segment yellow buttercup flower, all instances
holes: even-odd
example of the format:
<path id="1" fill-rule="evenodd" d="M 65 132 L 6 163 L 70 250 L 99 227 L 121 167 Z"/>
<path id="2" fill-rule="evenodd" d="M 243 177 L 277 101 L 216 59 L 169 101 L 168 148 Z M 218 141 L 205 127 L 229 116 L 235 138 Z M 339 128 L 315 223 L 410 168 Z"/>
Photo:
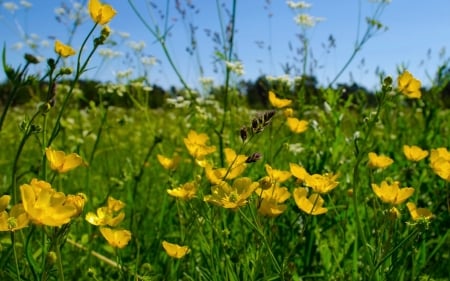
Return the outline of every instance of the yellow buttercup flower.
<path id="1" fill-rule="evenodd" d="M 177 244 L 170 243 L 166 241 L 164 241 L 163 240 L 162 245 L 165 251 L 170 257 L 178 259 L 182 258 L 187 254 L 191 251 L 190 250 L 188 246 L 181 246 Z"/>
<path id="2" fill-rule="evenodd" d="M 379 186 L 376 184 L 372 184 L 372 188 L 374 192 L 383 202 L 395 205 L 401 204 L 407 200 L 415 192 L 414 188 L 409 187 L 399 188 L 399 181 L 394 181 L 390 186 L 386 181 L 382 181 L 381 185 Z"/>
<path id="3" fill-rule="evenodd" d="M 411 161 L 417 162 L 427 157 L 429 153 L 426 150 L 422 150 L 420 147 L 416 146 L 412 146 L 404 145 L 403 147 L 403 151 L 406 158 Z"/>
<path id="4" fill-rule="evenodd" d="M 283 112 L 283 113 L 286 118 L 291 117 L 293 116 L 293 112 L 294 113 L 292 108 L 286 108 Z"/>
<path id="5" fill-rule="evenodd" d="M 76 52 L 73 48 L 68 45 L 63 44 L 63 43 L 58 40 L 55 40 L 54 47 L 54 51 L 59 55 L 63 57 L 68 57 L 76 54 Z"/>
<path id="6" fill-rule="evenodd" d="M 277 97 L 273 91 L 269 91 L 268 95 L 270 104 L 275 107 L 278 108 L 283 108 L 289 106 L 292 102 L 291 100 L 287 99 L 281 99 Z"/>
<path id="7" fill-rule="evenodd" d="M 204 201 L 229 209 L 236 209 L 247 204 L 248 202 L 248 198 L 254 191 L 259 185 L 257 182 L 252 182 L 251 178 L 242 177 L 244 178 L 239 178 L 234 181 L 232 186 L 225 182 L 214 186 L 211 188 L 212 194 L 204 196 Z"/>
<path id="8" fill-rule="evenodd" d="M 69 223 L 71 219 L 79 214 L 79 206 L 71 200 L 67 200 L 67 198 L 62 192 L 58 192 L 51 188 L 42 188 L 42 185 L 34 185 L 38 181 L 34 180 L 29 184 L 24 184 L 20 186 L 20 191 L 24 209 L 33 223 L 51 226 L 60 226 Z"/>
<path id="9" fill-rule="evenodd" d="M 191 130 L 188 134 L 187 138 L 184 138 L 184 142 L 186 147 L 188 150 L 189 154 L 198 160 L 202 160 L 205 156 L 212 153 L 216 151 L 216 147 L 214 146 L 208 146 L 205 144 L 209 141 L 209 137 L 206 134 L 202 133 L 198 134 L 198 133 L 192 130 Z"/>
<path id="10" fill-rule="evenodd" d="M 205 167 L 205 173 L 209 181 L 213 184 L 219 184 L 225 180 L 231 180 L 236 178 L 242 174 L 247 166 L 246 161 L 248 157 L 245 155 L 237 155 L 233 149 L 229 148 L 225 148 L 224 151 L 225 156 L 225 160 L 228 166 L 227 168 L 222 168 L 214 169 L 209 166 Z"/>
<path id="11" fill-rule="evenodd" d="M 181 157 L 177 156 L 172 157 L 174 158 L 169 158 L 159 154 L 157 156 L 158 162 L 167 170 L 175 170 L 177 167 L 181 159 Z"/>
<path id="12" fill-rule="evenodd" d="M 450 152 L 445 148 L 443 147 L 435 149 L 432 149 L 430 155 L 430 165 L 436 175 L 449 182 L 450 182 Z"/>
<path id="13" fill-rule="evenodd" d="M 124 207 L 125 205 L 121 200 L 117 200 L 110 196 L 108 199 L 107 206 L 101 207 L 97 209 L 96 213 L 90 212 L 87 213 L 85 219 L 90 223 L 97 226 L 103 226 L 107 225 L 112 226 L 116 226 L 123 221 L 125 215 L 124 211 L 120 212 Z"/>
<path id="14" fill-rule="evenodd" d="M 74 153 L 69 154 L 67 155 L 62 151 L 57 151 L 50 148 L 46 148 L 45 151 L 47 159 L 50 163 L 50 169 L 55 170 L 60 173 L 64 173 L 76 168 L 77 167 L 81 165 L 84 165 L 84 161 L 82 159 L 78 154 Z"/>
<path id="15" fill-rule="evenodd" d="M 323 175 L 318 174 L 308 175 L 307 174 L 304 180 L 305 185 L 309 187 L 314 191 L 321 194 L 325 194 L 329 192 L 336 187 L 339 183 L 339 182 L 335 180 L 338 178 L 338 174 L 327 173 Z"/>
<path id="16" fill-rule="evenodd" d="M 197 183 L 195 182 L 188 182 L 175 189 L 169 189 L 168 188 L 167 193 L 171 196 L 185 200 L 193 199 L 196 195 L 197 189 Z"/>
<path id="17" fill-rule="evenodd" d="M 421 92 L 420 88 L 421 86 L 421 82 L 415 78 L 414 78 L 410 72 L 406 71 L 404 71 L 398 78 L 398 90 L 403 94 L 409 98 L 413 99 L 417 99 L 421 98 Z"/>
<path id="18" fill-rule="evenodd" d="M 287 209 L 287 205 L 283 204 L 286 200 L 290 198 L 291 195 L 286 187 L 280 187 L 273 183 L 271 187 L 267 189 L 263 189 L 259 188 L 254 191 L 261 197 L 261 202 L 259 207 L 258 212 L 264 216 L 272 217 L 276 217 L 283 213 Z"/>
<path id="19" fill-rule="evenodd" d="M 300 120 L 294 117 L 288 117 L 286 123 L 289 128 L 293 133 L 298 134 L 305 132 L 308 128 L 308 121 L 304 120 Z"/>
<path id="20" fill-rule="evenodd" d="M 117 11 L 111 6 L 110 5 L 101 3 L 99 0 L 90 0 L 89 3 L 88 7 L 90 15 L 92 19 L 95 23 L 103 25 L 108 23 L 117 13 Z"/>
<path id="21" fill-rule="evenodd" d="M 320 215 L 325 213 L 329 210 L 328 209 L 323 207 L 324 200 L 323 199 L 319 194 L 315 193 L 313 194 L 309 197 L 306 196 L 308 192 L 306 188 L 302 188 L 300 187 L 295 189 L 293 195 L 295 202 L 299 209 L 308 214 L 313 215 Z"/>
<path id="22" fill-rule="evenodd" d="M 29 222 L 29 218 L 27 214 L 24 209 L 22 204 L 17 204 L 12 207 L 8 214 L 7 210 L 6 210 L 9 204 L 11 197 L 8 195 L 4 195 L 0 197 L 0 231 L 15 231 L 23 228 L 28 226 Z"/>
<path id="23" fill-rule="evenodd" d="M 112 247 L 119 248 L 123 248 L 127 245 L 130 240 L 132 236 L 131 232 L 127 230 L 121 229 L 113 229 L 106 227 L 100 227 L 100 231 L 102 235 Z"/>
<path id="24" fill-rule="evenodd" d="M 382 169 L 387 167 L 391 165 L 394 161 L 389 157 L 382 155 L 377 155 L 377 154 L 373 152 L 369 152 L 371 153 L 368 153 L 369 161 L 369 167 L 376 168 L 380 168 Z"/>
<path id="25" fill-rule="evenodd" d="M 309 174 L 304 167 L 294 163 L 290 163 L 290 170 L 293 176 L 297 178 L 300 182 L 304 182 L 307 176 L 309 176 Z"/>
<path id="26" fill-rule="evenodd" d="M 406 204 L 411 216 L 414 221 L 417 221 L 423 219 L 428 220 L 434 217 L 434 216 L 430 210 L 426 208 L 417 208 L 415 204 L 411 202 L 409 202 Z"/>
<path id="27" fill-rule="evenodd" d="M 449 161 L 444 158 L 439 158 L 434 161 L 430 163 L 431 168 L 432 168 L 436 175 L 437 175 L 448 182 L 450 182 L 450 161 Z"/>
<path id="28" fill-rule="evenodd" d="M 267 175 L 271 178 L 272 182 L 278 183 L 280 184 L 284 182 L 290 178 L 291 177 L 291 173 L 289 171 L 285 171 L 276 169 L 273 169 L 269 164 L 265 164 L 265 167 Z"/>

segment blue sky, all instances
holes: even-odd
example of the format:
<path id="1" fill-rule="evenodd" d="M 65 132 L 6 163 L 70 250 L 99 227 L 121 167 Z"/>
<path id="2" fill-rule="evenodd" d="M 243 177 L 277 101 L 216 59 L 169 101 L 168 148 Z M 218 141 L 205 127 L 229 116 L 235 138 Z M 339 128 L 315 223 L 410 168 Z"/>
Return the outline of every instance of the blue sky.
<path id="1" fill-rule="evenodd" d="M 437 66 L 449 58 L 448 51 L 450 47 L 450 1 L 442 0 L 393 0 L 384 10 L 378 19 L 389 29 L 378 33 L 368 41 L 338 82 L 349 83 L 354 81 L 371 89 L 378 87 L 378 79 L 375 73 L 376 68 L 396 77 L 398 66 L 406 67 L 427 86 L 434 77 Z M 295 11 L 289 8 L 284 0 L 238 0 L 236 25 L 235 50 L 244 67 L 245 74 L 241 79 L 252 80 L 262 74 L 276 76 L 283 75 L 281 65 L 287 62 L 295 63 L 295 49 L 301 47 L 297 35 L 302 33 L 302 28 L 294 22 Z M 98 54 L 94 55 L 90 70 L 85 74 L 84 78 L 115 81 L 118 75 L 128 73 L 132 79 L 145 73 L 150 81 L 166 88 L 171 85 L 180 86 L 179 82 L 155 39 L 137 18 L 126 0 L 105 0 L 119 12 L 109 25 L 115 31 L 111 38 L 116 44 L 101 47 L 117 57 L 105 59 Z M 326 85 L 338 72 L 352 53 L 358 33 L 358 20 L 361 19 L 360 38 L 366 27 L 365 18 L 373 15 L 377 4 L 367 0 L 323 0 L 310 2 L 312 7 L 303 11 L 315 17 L 324 18 L 315 27 L 304 30 L 317 63 L 313 73 L 322 85 Z M 167 45 L 175 63 L 186 80 L 195 87 L 201 75 L 200 64 L 203 70 L 203 76 L 212 78 L 216 84 L 222 84 L 224 76 L 220 69 L 216 73 L 212 63 L 215 57 L 214 44 L 204 29 L 216 32 L 220 30 L 216 1 L 210 0 L 179 0 L 187 12 L 184 21 L 175 8 L 175 1 L 169 1 L 169 20 L 170 34 L 167 38 Z M 76 1 L 28 0 L 24 3 L 20 0 L 0 1 L 0 41 L 6 45 L 8 63 L 15 66 L 22 63 L 23 53 L 32 51 L 24 44 L 18 49 L 18 43 L 23 42 L 25 33 L 39 46 L 36 51 L 42 58 L 53 56 L 53 37 L 65 42 L 69 39 L 68 26 L 55 20 L 55 10 L 63 3 L 72 8 Z M 166 1 L 155 0 L 157 8 L 144 4 L 150 1 L 133 0 L 151 25 L 152 18 L 158 25 L 163 23 L 158 13 L 158 8 L 165 8 Z M 72 46 L 76 49 L 80 47 L 82 40 L 92 26 L 91 18 L 87 17 L 74 36 Z M 196 27 L 197 53 L 191 55 L 185 50 L 189 45 L 189 23 Z M 157 62 L 154 66 L 146 66 L 139 62 L 141 56 L 155 58 Z M 323 48 L 331 34 L 335 39 L 336 47 L 328 51 Z M 12 13 L 6 8 L 12 2 L 19 8 Z M 45 64 L 41 63 L 33 70 L 38 71 L 45 69 Z M 186 2 L 191 2 L 196 8 L 187 9 Z M 135 48 L 146 45 L 137 53 L 132 47 L 133 43 Z M 224 1 L 229 9 L 231 0 Z M 33 4 L 31 8 L 24 8 L 27 3 Z M 67 64 L 73 63 L 75 59 L 68 59 Z M 0 80 L 4 81 L 5 76 L 1 72 Z M 223 13 L 225 24 L 228 15 Z M 289 44 L 293 45 L 294 51 L 289 49 Z M 125 33 L 129 34 L 128 38 L 122 37 Z"/>

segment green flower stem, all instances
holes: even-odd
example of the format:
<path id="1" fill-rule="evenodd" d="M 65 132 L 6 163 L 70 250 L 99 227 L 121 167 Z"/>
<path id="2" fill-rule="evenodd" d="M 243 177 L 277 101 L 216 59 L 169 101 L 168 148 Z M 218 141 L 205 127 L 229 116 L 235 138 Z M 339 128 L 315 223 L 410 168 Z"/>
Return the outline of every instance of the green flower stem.
<path id="1" fill-rule="evenodd" d="M 78 54 L 77 63 L 77 67 L 74 79 L 73 79 L 68 92 L 65 96 L 61 107 L 56 119 L 56 121 L 49 139 L 47 143 L 47 147 L 50 147 L 53 141 L 59 133 L 60 126 L 60 122 L 63 113 L 68 103 L 68 101 L 72 94 L 76 84 L 77 84 L 81 74 L 85 72 L 89 61 L 99 45 L 95 44 L 93 48 L 82 65 L 81 60 L 81 56 L 84 48 L 89 38 L 97 26 L 96 23 L 85 38 L 81 46 L 80 50 Z"/>
<path id="2" fill-rule="evenodd" d="M 24 132 L 18 148 L 13 162 L 12 173 L 11 178 L 12 182 L 11 186 L 12 190 L 12 194 L 13 204 L 15 204 L 18 202 L 17 181 L 16 177 L 17 177 L 18 162 L 23 149 L 26 142 L 33 132 L 31 130 L 33 123 L 35 119 L 41 112 L 39 109 L 32 117 L 24 129 Z"/>
<path id="3" fill-rule="evenodd" d="M 263 231 L 248 218 L 242 210 L 243 209 L 239 208 L 239 212 L 241 216 L 252 228 L 256 230 L 256 231 L 262 238 L 268 250 L 270 256 L 277 272 L 281 275 L 282 274 L 282 270 L 278 262 L 273 253 L 265 235 Z M 256 220 L 255 216 L 253 212 L 251 212 L 252 217 L 255 222 Z"/>
<path id="4" fill-rule="evenodd" d="M 20 271 L 18 261 L 16 248 L 15 243 L 15 232 L 13 231 L 12 230 L 10 234 L 11 236 L 11 240 L 13 251 L 14 259 L 16 268 L 17 280 L 21 281 L 20 275 Z"/>
<path id="5" fill-rule="evenodd" d="M 370 246 L 368 242 L 364 231 L 362 225 L 362 221 L 359 215 L 358 208 L 359 204 L 359 200 L 358 195 L 360 184 L 360 175 L 359 168 L 361 163 L 365 157 L 368 150 L 368 146 L 367 142 L 380 115 L 383 106 L 385 102 L 386 92 L 383 90 L 380 95 L 381 95 L 375 116 L 371 119 L 367 127 L 367 130 L 361 143 L 362 147 L 362 151 L 358 146 L 358 141 L 356 138 L 355 141 L 356 159 L 353 170 L 353 179 L 352 183 L 353 187 L 353 195 L 352 200 L 355 218 L 356 226 L 358 234 L 362 241 L 364 249 L 365 249 L 364 254 L 366 262 L 368 262 L 372 270 L 374 269 L 374 262 L 372 258 Z"/>
<path id="6" fill-rule="evenodd" d="M 64 281 L 64 273 L 62 264 L 61 247 L 62 244 L 60 242 L 60 233 L 56 233 L 55 237 L 53 238 L 56 240 L 55 243 L 55 250 L 57 261 L 56 261 L 58 276 L 58 280 L 63 281 Z"/>

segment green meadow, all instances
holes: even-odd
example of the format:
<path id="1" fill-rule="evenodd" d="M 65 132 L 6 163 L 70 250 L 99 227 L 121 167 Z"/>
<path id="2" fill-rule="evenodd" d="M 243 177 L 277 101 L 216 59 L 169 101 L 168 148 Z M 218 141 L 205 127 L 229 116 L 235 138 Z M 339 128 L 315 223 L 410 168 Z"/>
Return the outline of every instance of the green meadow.
<path id="1" fill-rule="evenodd" d="M 401 280 L 448 280 L 450 273 L 450 66 L 446 64 L 436 71 L 437 81 L 427 88 L 408 69 L 400 68 L 398 73 L 381 75 L 376 92 L 334 85 L 310 87 L 310 76 L 262 78 L 245 88 L 237 81 L 243 66 L 233 56 L 233 36 L 225 37 L 217 57 L 224 67 L 224 85 L 209 87 L 206 95 L 188 85 L 176 67 L 172 65 L 183 87 L 169 93 L 150 83 L 145 77 L 119 84 L 83 80 L 100 46 L 107 44 L 111 31 L 107 25 L 116 15 L 114 7 L 96 0 L 87 3 L 92 29 L 78 49 L 56 40 L 53 57 L 40 61 L 33 54 L 25 54 L 22 65 L 10 65 L 6 46 L 2 52 L 2 66 L 7 79 L 0 87 L 0 280 Z M 355 55 L 383 25 L 376 14 L 367 23 L 367 37 L 355 51 Z M 164 48 L 164 32 L 142 19 L 155 40 Z M 32 73 L 31 65 L 45 64 L 45 73 Z M 74 65 L 64 64 L 68 57 L 74 58 Z M 235 21 L 235 11 L 231 8 L 230 21 Z M 304 52 L 305 70 L 308 54 Z M 388 3 L 380 0 L 380 7 Z"/>

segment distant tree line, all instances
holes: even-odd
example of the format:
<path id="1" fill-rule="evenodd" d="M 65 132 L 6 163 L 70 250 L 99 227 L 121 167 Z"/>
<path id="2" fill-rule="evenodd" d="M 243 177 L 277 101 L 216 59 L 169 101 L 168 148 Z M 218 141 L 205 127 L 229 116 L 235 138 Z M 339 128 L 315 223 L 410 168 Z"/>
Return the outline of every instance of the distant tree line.
<path id="1" fill-rule="evenodd" d="M 138 102 L 140 106 L 147 106 L 151 108 L 157 108 L 164 107 L 167 99 L 185 95 L 186 90 L 173 87 L 165 89 L 155 84 L 148 88 L 143 88 L 132 83 L 105 91 L 108 87 L 105 83 L 92 80 L 81 80 L 77 85 L 80 95 L 76 95 L 79 107 L 84 107 L 93 102 L 98 104 L 101 100 L 107 104 L 122 107 L 134 107 Z M 240 81 L 234 92 L 240 102 L 245 102 L 250 108 L 259 109 L 269 108 L 268 95 L 269 90 L 274 90 L 279 97 L 291 99 L 296 103 L 307 105 L 322 104 L 325 100 L 324 89 L 319 86 L 316 78 L 312 76 L 306 76 L 292 84 L 286 82 L 280 79 L 269 79 L 265 76 L 260 76 L 254 81 Z M 339 95 L 340 101 L 362 106 L 374 106 L 376 102 L 375 94 L 357 83 L 349 84 L 339 84 L 332 90 Z M 438 69 L 435 86 L 430 89 L 422 89 L 424 98 L 428 94 L 434 96 L 434 100 L 438 100 L 442 107 L 450 108 L 450 66 Z M 46 91 L 46 84 L 35 81 L 20 88 L 13 100 L 13 106 L 18 106 L 34 101 L 38 102 L 43 100 L 43 96 Z M 0 105 L 4 105 L 13 86 L 9 83 L 5 82 L 0 85 Z M 213 87 L 208 94 L 220 100 L 223 91 L 223 87 Z M 59 84 L 69 84 L 63 81 Z"/>

